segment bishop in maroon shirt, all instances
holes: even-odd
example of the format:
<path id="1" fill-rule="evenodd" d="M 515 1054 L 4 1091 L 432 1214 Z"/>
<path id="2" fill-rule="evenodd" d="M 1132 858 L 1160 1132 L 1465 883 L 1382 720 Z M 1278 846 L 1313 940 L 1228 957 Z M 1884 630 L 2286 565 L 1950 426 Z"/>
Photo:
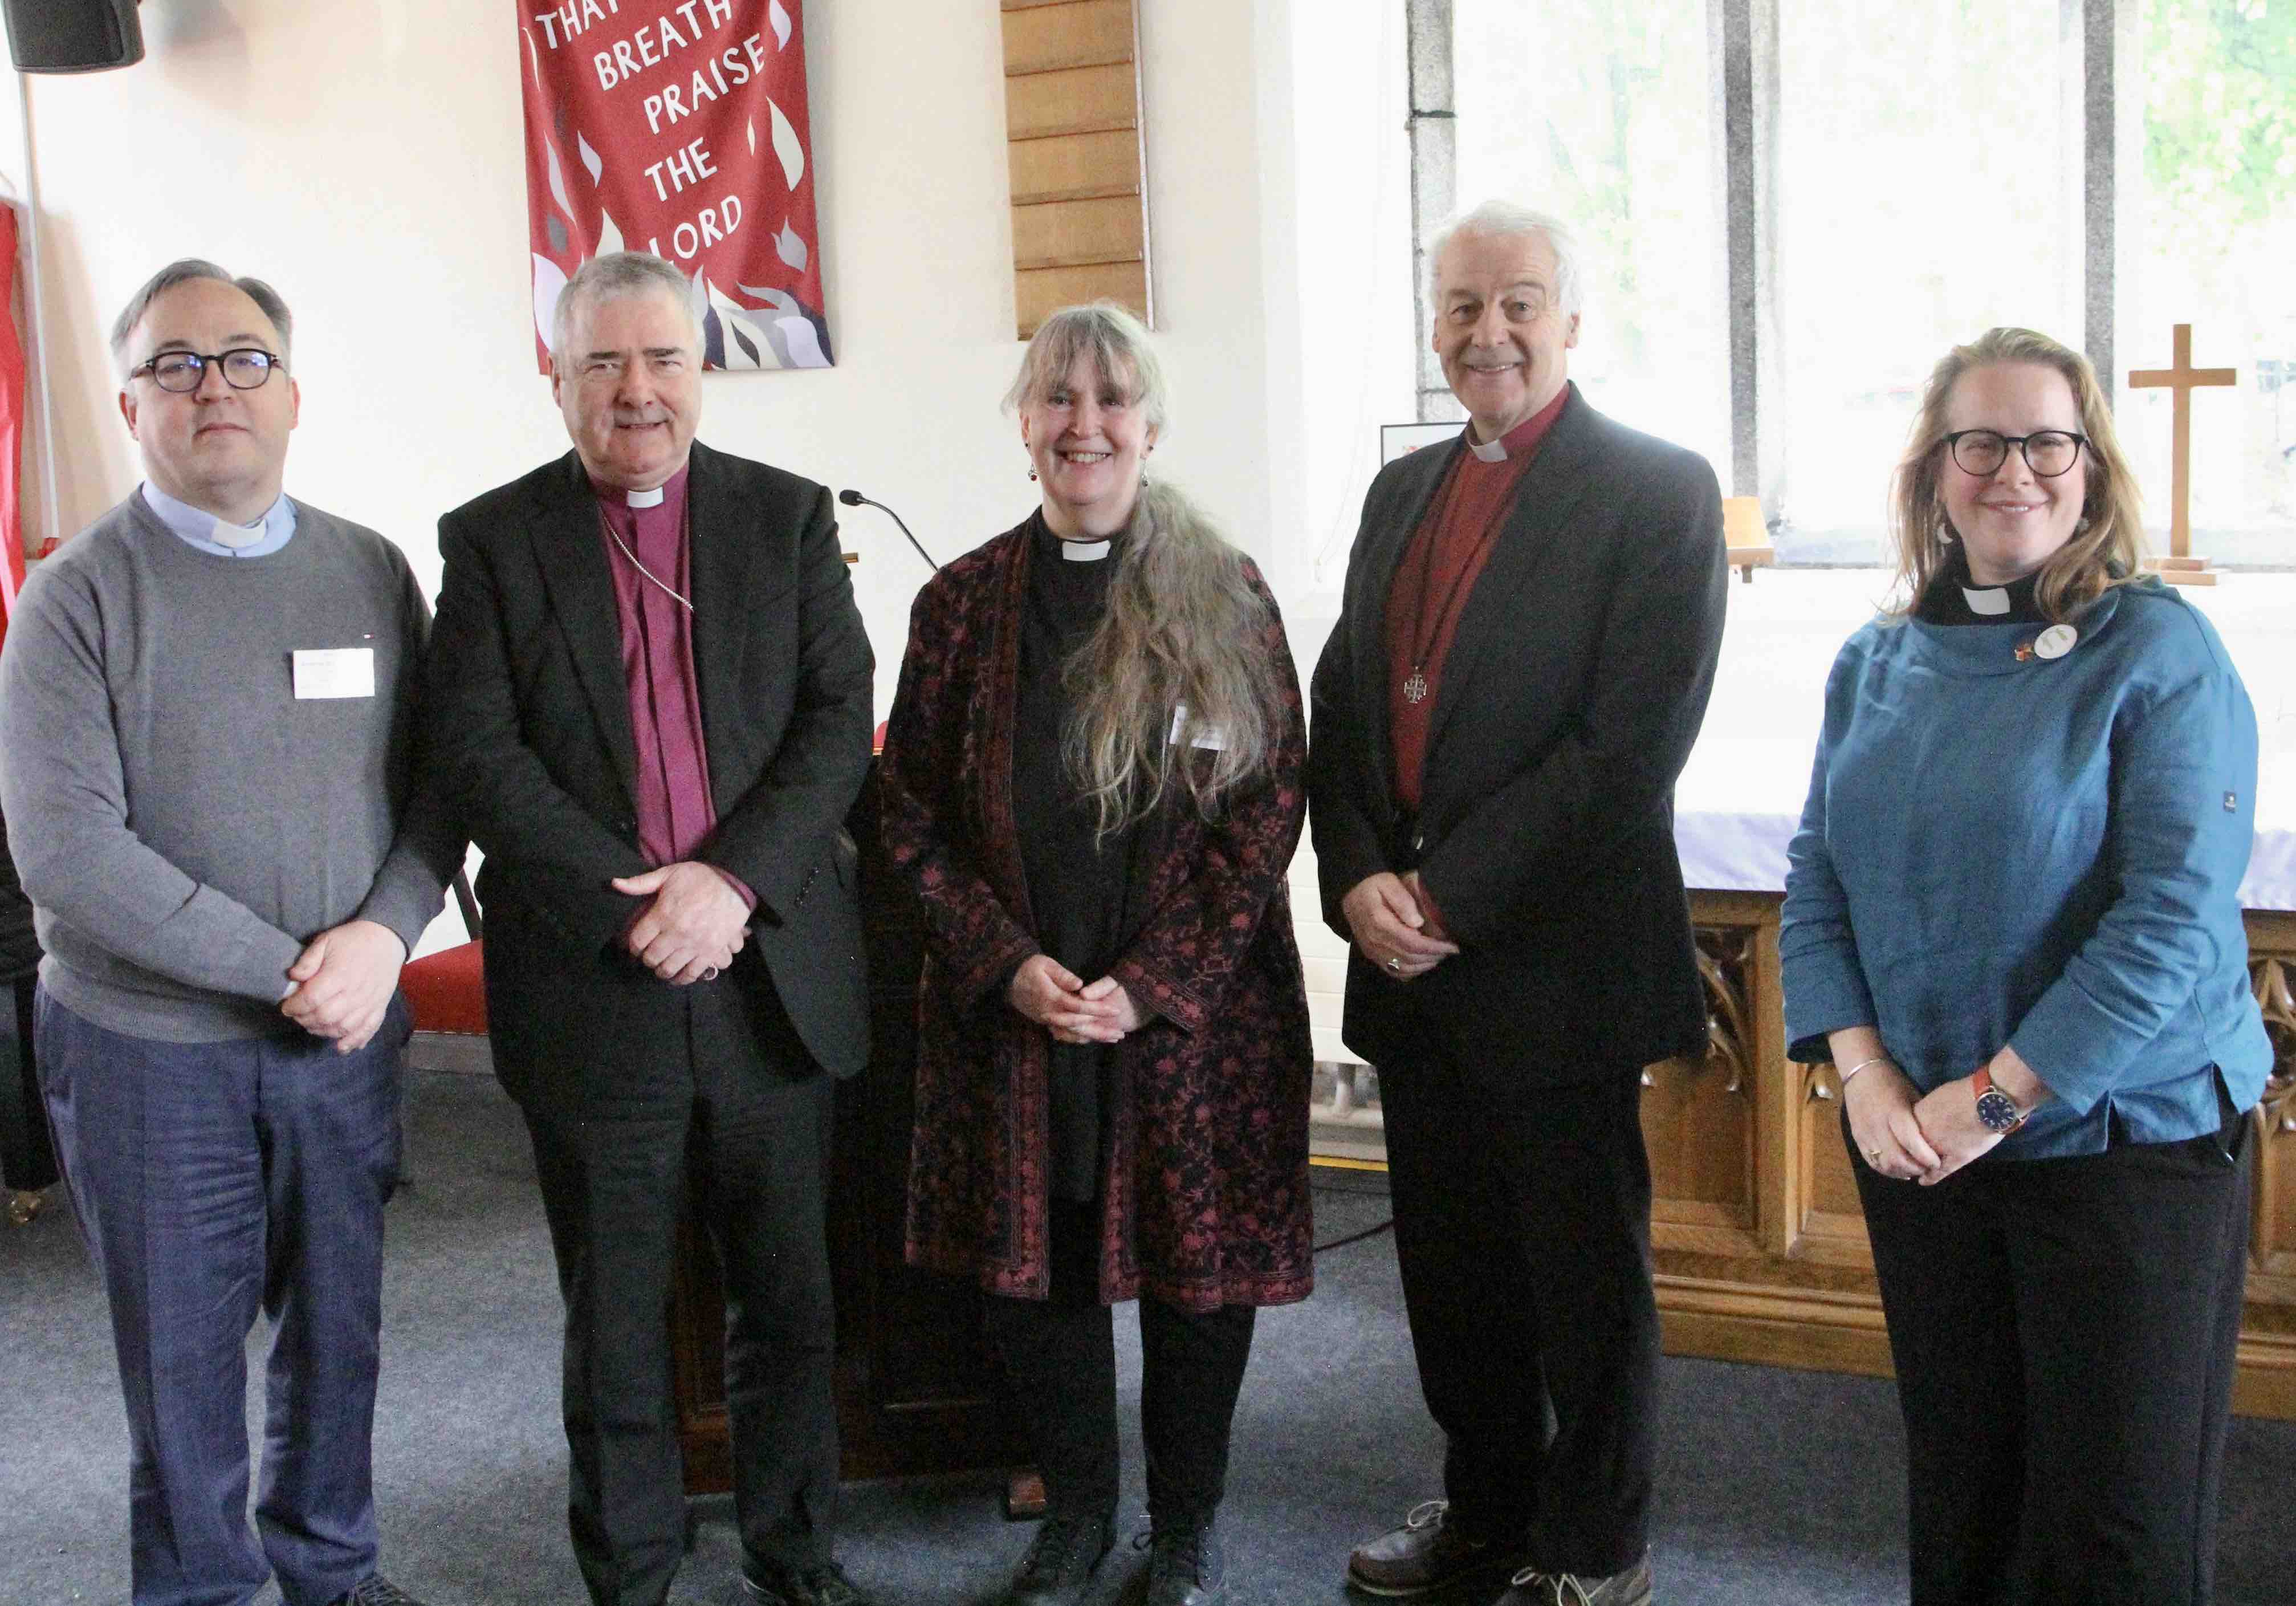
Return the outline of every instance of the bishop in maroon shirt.
<path id="1" fill-rule="evenodd" d="M 1592 1606 L 1644 1606 L 1653 1594 L 1648 1546 L 1658 1330 L 1650 1250 L 1651 1179 L 1638 1120 L 1639 1072 L 1646 1061 L 1702 1051 L 1704 1010 L 1671 828 L 1671 790 L 1703 717 L 1726 598 L 1718 487 L 1703 459 L 1602 417 L 1568 379 L 1585 276 L 1568 229 L 1542 215 L 1492 202 L 1447 226 L 1435 242 L 1432 345 L 1469 422 L 1458 438 L 1388 464 L 1367 494 L 1341 612 L 1313 678 L 1309 814 L 1326 920 L 1351 943 L 1342 1039 L 1379 1072 L 1398 1258 L 1423 1396 L 1447 1441 L 1440 1499 L 1352 1552 L 1348 1576 L 1365 1592 L 1398 1597 L 1505 1582 L 1501 1606 L 1570 1600 Z"/>
<path id="2" fill-rule="evenodd" d="M 690 1194 L 712 1236 L 726 1278 L 727 1397 L 744 1594 L 761 1606 L 866 1606 L 832 1555 L 838 1457 L 832 1386 L 832 1311 L 824 1225 L 823 1171 L 832 1082 L 866 1062 L 866 1015 L 854 845 L 842 828 L 869 762 L 873 666 L 823 486 L 696 442 L 704 345 L 687 281 L 660 258 L 619 252 L 587 263 L 560 295 L 551 385 L 574 450 L 445 516 L 439 530 L 447 572 L 432 641 L 427 722 L 441 783 L 481 850 L 487 987 L 496 1069 L 527 1118 L 566 1306 L 563 1419 L 570 1448 L 570 1539 L 596 1606 L 662 1606 L 684 1553 L 685 1512 L 665 1309 L 678 1221 Z"/>

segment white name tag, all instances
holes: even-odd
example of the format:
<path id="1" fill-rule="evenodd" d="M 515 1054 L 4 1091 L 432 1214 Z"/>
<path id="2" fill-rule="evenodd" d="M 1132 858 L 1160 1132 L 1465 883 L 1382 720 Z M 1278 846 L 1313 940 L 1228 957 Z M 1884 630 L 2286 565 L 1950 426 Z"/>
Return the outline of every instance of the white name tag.
<path id="1" fill-rule="evenodd" d="M 374 651 L 369 647 L 296 651 L 292 654 L 294 696 L 299 700 L 372 698 L 374 694 Z"/>
<path id="2" fill-rule="evenodd" d="M 1197 730 L 1190 742 L 1193 748 L 1215 750 L 1225 750 L 1225 735 L 1216 727 L 1206 727 Z M 1168 735 L 1168 745 L 1178 743 L 1187 722 L 1187 707 L 1183 703 L 1176 706 L 1174 719 Z"/>

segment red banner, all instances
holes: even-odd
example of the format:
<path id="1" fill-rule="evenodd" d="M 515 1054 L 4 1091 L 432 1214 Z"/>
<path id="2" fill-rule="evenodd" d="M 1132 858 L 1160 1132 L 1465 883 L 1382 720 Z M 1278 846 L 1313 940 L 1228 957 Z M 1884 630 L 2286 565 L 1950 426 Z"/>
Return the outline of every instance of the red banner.
<path id="1" fill-rule="evenodd" d="M 19 241 L 17 212 L 14 205 L 0 201 L 0 636 L 4 635 L 26 574 L 22 529 L 20 458 L 25 431 L 28 389 L 26 356 L 13 315 L 13 297 Z"/>
<path id="2" fill-rule="evenodd" d="M 520 0 L 519 16 L 528 67 L 524 83 L 528 187 L 537 351 L 546 373 L 553 309 L 567 278 L 592 256 L 627 249 L 655 252 L 687 273 L 704 325 L 708 366 L 733 369 L 824 367 L 832 363 L 817 248 L 800 0 Z"/>

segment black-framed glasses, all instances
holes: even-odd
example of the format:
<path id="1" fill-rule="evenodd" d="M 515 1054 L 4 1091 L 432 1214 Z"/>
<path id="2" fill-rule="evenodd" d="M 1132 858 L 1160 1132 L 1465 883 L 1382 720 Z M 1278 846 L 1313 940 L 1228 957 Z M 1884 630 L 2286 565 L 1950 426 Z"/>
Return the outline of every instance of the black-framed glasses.
<path id="1" fill-rule="evenodd" d="M 2020 449 L 2036 478 L 2055 478 L 2073 468 L 2087 441 L 2084 434 L 2058 430 L 2040 431 L 2020 437 L 2005 437 L 1996 431 L 1980 429 L 1951 432 L 1943 438 L 1955 462 L 1964 471 L 1981 478 L 1998 472 L 2012 446 Z"/>
<path id="2" fill-rule="evenodd" d="M 215 354 L 202 354 L 187 350 L 161 352 L 129 372 L 130 380 L 147 372 L 161 389 L 183 395 L 200 389 L 209 364 L 219 364 L 226 383 L 234 389 L 249 390 L 262 388 L 274 371 L 283 368 L 283 359 L 261 348 L 242 347 Z"/>

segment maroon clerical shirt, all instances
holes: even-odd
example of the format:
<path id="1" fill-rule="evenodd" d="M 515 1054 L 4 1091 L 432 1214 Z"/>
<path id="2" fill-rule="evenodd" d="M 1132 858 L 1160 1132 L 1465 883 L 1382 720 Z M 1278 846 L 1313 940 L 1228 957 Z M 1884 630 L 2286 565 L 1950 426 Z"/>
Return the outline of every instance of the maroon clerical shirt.
<path id="1" fill-rule="evenodd" d="M 1420 809 L 1424 758 L 1444 664 L 1462 612 L 1513 504 L 1521 478 L 1570 396 L 1567 386 L 1552 402 L 1491 445 L 1478 446 L 1470 435 L 1430 503 L 1391 578 L 1383 629 L 1388 659 L 1391 779 L 1399 807 L 1414 815 Z"/>
<path id="2" fill-rule="evenodd" d="M 653 496 L 593 484 L 605 527 L 600 534 L 615 592 L 622 663 L 636 751 L 635 800 L 641 853 L 654 866 L 691 859 L 716 825 L 693 651 L 691 591 L 686 514 L 688 471 L 683 468 Z"/>

